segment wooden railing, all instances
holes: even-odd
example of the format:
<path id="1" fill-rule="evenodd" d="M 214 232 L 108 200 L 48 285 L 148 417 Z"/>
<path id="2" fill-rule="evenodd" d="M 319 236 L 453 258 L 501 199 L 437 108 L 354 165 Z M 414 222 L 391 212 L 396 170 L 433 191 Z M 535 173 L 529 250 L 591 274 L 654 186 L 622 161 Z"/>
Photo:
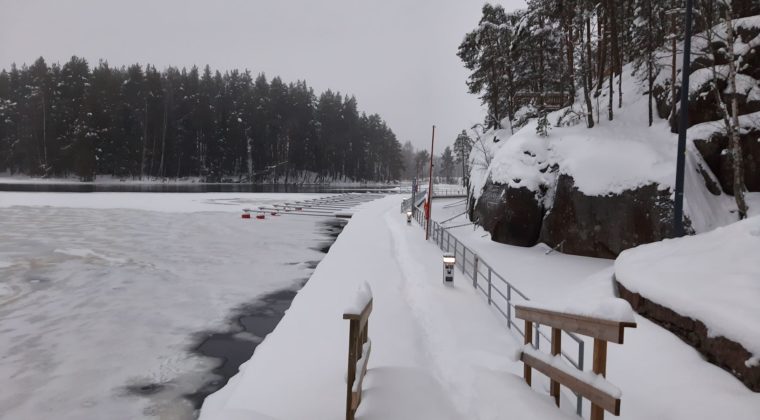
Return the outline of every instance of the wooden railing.
<path id="1" fill-rule="evenodd" d="M 605 386 L 576 370 L 557 358 L 548 359 L 531 346 L 532 341 L 533 323 L 549 326 L 552 330 L 551 351 L 552 356 L 560 356 L 562 331 L 586 335 L 594 338 L 593 373 L 606 377 L 607 342 L 623 344 L 624 328 L 636 328 L 636 323 L 615 321 L 519 305 L 515 306 L 515 317 L 525 321 L 525 350 L 520 357 L 524 364 L 524 378 L 530 386 L 532 377 L 532 368 L 537 370 L 550 378 L 550 393 L 554 398 L 558 407 L 560 403 L 560 385 L 564 385 L 575 393 L 592 402 L 590 420 L 603 420 L 605 410 L 617 416 L 620 412 L 620 394 L 609 390 L 615 386 Z"/>
<path id="2" fill-rule="evenodd" d="M 350 321 L 348 361 L 347 372 L 346 413 L 346 420 L 354 420 L 356 411 L 361 401 L 362 391 L 362 385 L 367 369 L 368 361 L 371 349 L 371 342 L 368 337 L 368 322 L 370 314 L 372 310 L 372 299 L 371 295 L 362 308 L 344 313 L 342 318 Z"/>

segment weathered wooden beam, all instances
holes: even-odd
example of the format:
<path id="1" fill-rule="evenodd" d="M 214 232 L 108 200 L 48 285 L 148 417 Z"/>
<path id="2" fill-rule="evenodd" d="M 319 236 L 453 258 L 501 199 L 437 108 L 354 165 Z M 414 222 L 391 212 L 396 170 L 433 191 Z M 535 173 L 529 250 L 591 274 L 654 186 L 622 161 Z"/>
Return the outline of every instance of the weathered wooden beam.
<path id="1" fill-rule="evenodd" d="M 582 381 L 577 378 L 526 353 L 522 353 L 521 358 L 526 366 L 530 366 L 549 377 L 554 379 L 571 390 L 579 394 L 599 407 L 616 415 L 620 414 L 620 399 L 616 398 L 602 390 Z"/>
<path id="2" fill-rule="evenodd" d="M 532 345 L 533 329 L 532 321 L 526 320 L 525 321 L 524 344 L 528 345 Z M 524 367 L 524 377 L 528 385 L 531 386 L 532 379 L 532 375 L 531 366 L 525 362 Z"/>
<path id="3" fill-rule="evenodd" d="M 593 372 L 606 377 L 607 344 L 607 341 L 596 339 L 594 341 L 593 366 Z M 591 420 L 603 420 L 604 416 L 604 412 L 602 407 L 592 401 L 591 412 Z M 620 413 L 614 413 L 617 415 Z"/>
<path id="4" fill-rule="evenodd" d="M 636 328 L 637 324 L 634 322 L 626 322 L 614 321 L 584 316 L 528 307 L 517 305 L 515 308 L 515 316 L 520 319 L 560 329 L 565 331 L 577 333 L 619 344 L 623 344 L 624 334 L 624 328 Z"/>
<path id="5" fill-rule="evenodd" d="M 561 354 L 561 336 L 562 330 L 557 328 L 552 328 L 551 354 L 556 356 Z M 555 403 L 559 408 L 560 404 L 560 383 L 552 378 L 550 382 L 550 395 L 554 397 Z"/>

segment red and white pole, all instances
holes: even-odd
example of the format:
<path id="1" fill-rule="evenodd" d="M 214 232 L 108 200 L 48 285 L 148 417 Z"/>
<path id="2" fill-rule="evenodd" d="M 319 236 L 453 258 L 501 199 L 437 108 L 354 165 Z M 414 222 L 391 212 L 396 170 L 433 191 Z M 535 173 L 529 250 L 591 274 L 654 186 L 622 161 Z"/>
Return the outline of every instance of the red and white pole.
<path id="1" fill-rule="evenodd" d="M 435 139 L 435 125 L 433 125 L 432 130 L 432 135 L 430 156 L 429 175 L 429 184 L 427 205 L 426 214 L 426 230 L 425 239 L 429 241 L 430 227 L 430 222 L 432 211 L 433 180 L 432 178 L 433 172 L 434 141 Z"/>

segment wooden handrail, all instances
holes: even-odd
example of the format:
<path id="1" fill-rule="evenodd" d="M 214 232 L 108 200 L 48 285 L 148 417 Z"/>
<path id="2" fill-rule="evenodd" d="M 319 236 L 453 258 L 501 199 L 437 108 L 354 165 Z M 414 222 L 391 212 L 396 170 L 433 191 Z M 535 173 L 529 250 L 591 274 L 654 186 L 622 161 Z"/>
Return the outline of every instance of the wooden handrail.
<path id="1" fill-rule="evenodd" d="M 578 379 L 567 373 L 549 364 L 542 360 L 527 353 L 522 353 L 521 357 L 521 361 L 556 381 L 557 383 L 565 386 L 574 392 L 579 394 L 591 402 L 616 415 L 620 414 L 620 399 L 613 396 L 604 391 Z M 558 405 L 558 394 L 554 401 Z"/>
<path id="2" fill-rule="evenodd" d="M 633 322 L 617 321 L 529 306 L 515 305 L 515 317 L 525 321 L 525 343 L 528 347 L 532 342 L 533 324 L 548 326 L 552 328 L 552 343 L 551 354 L 556 357 L 561 354 L 561 331 L 571 332 L 586 335 L 594 338 L 593 373 L 606 377 L 607 341 L 623 344 L 625 328 L 636 328 L 637 324 Z M 558 367 L 557 362 L 548 363 L 535 355 L 524 351 L 520 358 L 524 365 L 524 379 L 531 386 L 533 368 L 550 377 L 550 393 L 554 397 L 556 405 L 560 405 L 559 386 L 564 385 L 574 392 L 591 401 L 591 420 L 603 420 L 605 410 L 615 415 L 620 414 L 620 398 L 591 383 Z"/>
<path id="3" fill-rule="evenodd" d="M 354 420 L 356 411 L 361 401 L 363 380 L 367 371 L 368 361 L 371 350 L 371 342 L 368 337 L 368 322 L 373 306 L 373 300 L 370 298 L 359 313 L 343 313 L 343 320 L 349 320 L 349 344 L 347 374 L 346 407 L 346 420 Z"/>
<path id="4" fill-rule="evenodd" d="M 574 314 L 565 313 L 544 309 L 515 305 L 516 318 L 525 320 L 570 332 L 572 332 L 619 344 L 623 344 L 624 332 L 624 328 L 636 328 L 636 323 L 615 321 Z"/>

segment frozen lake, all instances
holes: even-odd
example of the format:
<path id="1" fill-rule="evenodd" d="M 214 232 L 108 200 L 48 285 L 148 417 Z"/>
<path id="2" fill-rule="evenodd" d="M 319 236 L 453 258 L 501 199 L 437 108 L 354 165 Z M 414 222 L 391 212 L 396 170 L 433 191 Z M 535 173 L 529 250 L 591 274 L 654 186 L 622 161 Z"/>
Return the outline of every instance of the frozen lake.
<path id="1" fill-rule="evenodd" d="M 190 395 L 203 396 L 226 374 L 220 359 L 206 357 L 201 345 L 211 337 L 226 337 L 255 346 L 276 323 L 257 331 L 255 317 L 247 319 L 254 327 L 238 328 L 250 310 L 283 312 L 282 299 L 272 304 L 272 296 L 291 296 L 309 277 L 327 244 L 334 239 L 335 229 L 324 218 L 289 216 L 269 217 L 265 221 L 239 218 L 242 207 L 315 197 L 307 194 L 257 194 L 235 193 L 194 194 L 118 193 L 0 193 L 0 388 L 0 419 L 131 419 L 138 418 L 189 419 L 195 415 Z"/>

